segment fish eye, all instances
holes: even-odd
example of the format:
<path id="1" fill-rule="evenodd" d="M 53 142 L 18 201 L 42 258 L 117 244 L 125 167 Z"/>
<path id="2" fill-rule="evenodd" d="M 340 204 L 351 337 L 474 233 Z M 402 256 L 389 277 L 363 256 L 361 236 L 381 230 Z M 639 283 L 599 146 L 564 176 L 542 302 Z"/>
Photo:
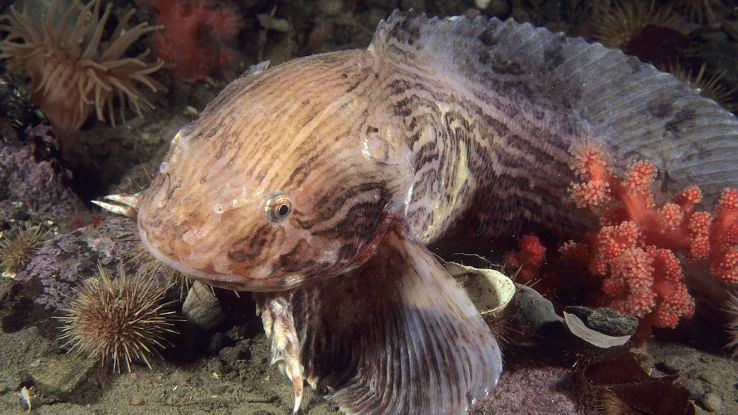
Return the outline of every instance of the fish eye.
<path id="1" fill-rule="evenodd" d="M 287 196 L 282 194 L 283 195 L 278 195 L 267 200 L 265 207 L 265 213 L 268 219 L 273 222 L 281 222 L 287 218 L 292 209 L 290 200 Z"/>

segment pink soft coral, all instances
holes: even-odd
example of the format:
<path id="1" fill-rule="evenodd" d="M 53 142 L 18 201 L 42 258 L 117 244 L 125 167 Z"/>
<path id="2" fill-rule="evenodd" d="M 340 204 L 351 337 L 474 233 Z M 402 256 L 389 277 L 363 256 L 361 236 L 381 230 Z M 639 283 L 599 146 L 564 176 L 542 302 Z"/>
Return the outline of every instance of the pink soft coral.
<path id="1" fill-rule="evenodd" d="M 539 238 L 534 235 L 524 235 L 518 242 L 518 251 L 508 251 L 505 255 L 505 267 L 517 273 L 517 280 L 523 283 L 527 283 L 534 279 L 545 259 L 546 248 L 540 242 Z"/>
<path id="2" fill-rule="evenodd" d="M 212 69 L 227 65 L 233 61 L 235 51 L 224 44 L 237 35 L 241 19 L 231 7 L 215 6 L 219 3 L 208 0 L 183 0 L 179 1 L 163 0 L 152 0 L 148 2 L 159 14 L 158 23 L 164 25 L 164 30 L 154 38 L 153 42 L 157 54 L 171 65 L 170 69 L 174 75 L 189 81 L 195 81 L 205 78 Z"/>
<path id="3" fill-rule="evenodd" d="M 560 250 L 565 260 L 587 264 L 590 272 L 602 278 L 601 289 L 610 307 L 649 321 L 654 327 L 675 327 L 680 317 L 691 317 L 694 312 L 694 302 L 685 285 L 681 265 L 677 254 L 682 253 L 691 259 L 709 258 L 712 276 L 725 283 L 738 283 L 738 198 L 738 190 L 729 188 L 724 190 L 716 206 L 714 220 L 709 213 L 695 211 L 695 205 L 701 201 L 701 191 L 695 186 L 687 187 L 671 202 L 656 207 L 651 189 L 657 171 L 651 163 L 637 162 L 629 167 L 622 181 L 609 173 L 604 155 L 598 150 L 590 148 L 577 155 L 574 168 L 584 181 L 571 185 L 571 193 L 578 206 L 591 209 L 598 213 L 602 226 L 600 230 L 587 235 L 585 243 L 566 242 Z"/>

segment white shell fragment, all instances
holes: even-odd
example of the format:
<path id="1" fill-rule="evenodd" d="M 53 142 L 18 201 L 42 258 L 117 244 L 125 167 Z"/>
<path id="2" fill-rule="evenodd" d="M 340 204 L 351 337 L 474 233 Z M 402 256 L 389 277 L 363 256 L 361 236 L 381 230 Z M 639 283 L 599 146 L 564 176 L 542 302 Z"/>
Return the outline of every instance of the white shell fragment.
<path id="1" fill-rule="evenodd" d="M 209 287 L 197 281 L 195 281 L 189 290 L 186 298 L 182 307 L 182 313 L 187 320 L 193 324 L 205 330 L 211 329 L 220 323 L 224 317 L 220 302 Z"/>
<path id="2" fill-rule="evenodd" d="M 101 201 L 93 200 L 92 203 L 100 207 L 113 213 L 125 216 L 131 218 L 136 218 L 139 205 L 139 193 L 132 195 L 120 194 L 108 195 L 103 198 L 112 202 L 112 203 Z"/>
<path id="3" fill-rule="evenodd" d="M 482 315 L 496 313 L 504 309 L 508 304 L 515 294 L 516 288 L 512 280 L 497 270 L 484 268 L 475 268 L 448 261 L 445 265 L 446 270 L 456 279 L 467 292 L 470 298 Z"/>
<path id="4" fill-rule="evenodd" d="M 564 318 L 567 326 L 572 334 L 597 347 L 604 349 L 625 344 L 631 337 L 630 335 L 620 336 L 611 336 L 592 329 L 586 326 L 584 322 L 580 318 L 573 314 L 564 311 Z"/>

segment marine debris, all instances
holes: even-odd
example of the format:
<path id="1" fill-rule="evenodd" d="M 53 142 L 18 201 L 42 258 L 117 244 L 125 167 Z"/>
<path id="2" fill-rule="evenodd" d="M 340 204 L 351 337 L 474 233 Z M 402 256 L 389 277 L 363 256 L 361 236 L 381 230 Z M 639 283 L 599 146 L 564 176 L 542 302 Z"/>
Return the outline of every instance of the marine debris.
<path id="1" fill-rule="evenodd" d="M 31 79 L 31 101 L 39 105 L 54 124 L 66 133 L 77 131 L 94 111 L 98 120 L 105 121 L 107 117 L 112 124 L 116 123 L 116 105 L 119 119 L 125 120 L 125 104 L 137 114 L 154 108 L 153 103 L 138 90 L 138 83 L 145 86 L 155 93 L 165 88 L 150 75 L 162 67 L 163 62 L 149 63 L 144 60 L 147 51 L 135 57 L 126 57 L 125 53 L 133 43 L 146 34 L 161 29 L 144 22 L 132 27 L 127 27 L 136 12 L 132 9 L 121 18 L 112 35 L 104 41 L 103 35 L 112 13 L 112 3 L 108 3 L 101 15 L 101 0 L 92 0 L 83 7 L 79 0 L 75 0 L 64 10 L 59 0 L 53 0 L 45 11 L 33 10 L 27 7 L 20 11 L 11 6 L 9 14 L 0 17 L 0 32 L 7 32 L 0 45 L 0 59 L 9 59 L 8 68 L 14 71 L 25 72 Z"/>
<path id="2" fill-rule="evenodd" d="M 140 361 L 150 368 L 149 357 L 159 356 L 159 351 L 170 345 L 166 335 L 176 334 L 174 327 L 174 312 L 166 310 L 169 304 L 164 299 L 168 286 L 160 283 L 155 279 L 138 276 L 128 277 L 123 267 L 119 267 L 117 276 L 113 279 L 106 269 L 98 265 L 99 277 L 86 280 L 76 292 L 76 297 L 71 299 L 68 306 L 62 310 L 63 316 L 58 318 L 63 324 L 61 338 L 70 352 L 78 352 L 92 359 L 100 360 L 101 365 L 105 367 L 112 364 L 112 370 L 119 373 L 123 366 L 130 373 L 132 361 Z"/>

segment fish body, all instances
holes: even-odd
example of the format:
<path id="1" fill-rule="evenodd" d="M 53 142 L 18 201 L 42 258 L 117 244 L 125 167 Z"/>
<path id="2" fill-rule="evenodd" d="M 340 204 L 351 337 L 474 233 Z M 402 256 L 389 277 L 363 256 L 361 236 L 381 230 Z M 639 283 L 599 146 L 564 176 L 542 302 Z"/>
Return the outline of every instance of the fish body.
<path id="1" fill-rule="evenodd" d="M 292 381 L 298 409 L 304 381 L 324 379 L 336 389 L 331 396 L 346 413 L 464 413 L 496 385 L 502 368 L 499 346 L 469 300 L 425 246 L 459 232 L 492 238 L 534 226 L 560 234 L 581 228 L 587 222 L 563 198 L 572 179 L 570 151 L 578 146 L 598 146 L 611 154 L 619 170 L 640 157 L 655 162 L 661 173 L 659 181 L 664 192 L 699 183 L 708 200 L 715 198 L 722 187 L 738 182 L 738 124 L 735 117 L 677 80 L 619 52 L 524 24 L 481 18 L 431 19 L 419 14 L 397 12 L 380 24 L 370 48 L 305 57 L 234 80 L 205 110 L 197 121 L 178 133 L 158 174 L 139 200 L 138 225 L 143 243 L 163 262 L 210 285 L 256 292 L 275 360 Z"/>

